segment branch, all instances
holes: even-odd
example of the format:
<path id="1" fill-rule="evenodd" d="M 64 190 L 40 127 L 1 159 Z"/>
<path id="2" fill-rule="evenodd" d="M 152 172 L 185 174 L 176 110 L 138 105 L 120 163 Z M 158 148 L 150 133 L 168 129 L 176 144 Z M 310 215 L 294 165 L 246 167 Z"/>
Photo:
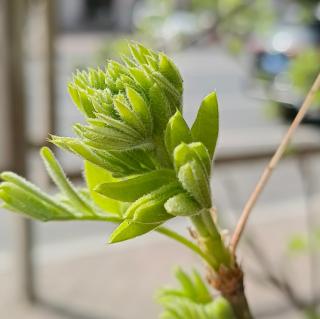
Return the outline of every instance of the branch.
<path id="1" fill-rule="evenodd" d="M 255 0 L 249 0 L 245 2 L 244 2 L 233 8 L 228 12 L 223 15 L 222 16 L 219 12 L 215 21 L 213 22 L 211 26 L 202 32 L 194 39 L 190 41 L 189 42 L 184 48 L 185 49 L 193 46 L 198 43 L 199 43 L 199 41 L 211 35 L 216 35 L 217 31 L 220 26 L 239 13 L 247 9 L 257 1 Z"/>
<path id="2" fill-rule="evenodd" d="M 233 8 L 223 16 L 221 16 L 221 14 L 212 27 L 211 30 L 215 30 L 216 29 L 222 24 L 226 22 L 233 17 L 238 14 L 247 9 L 251 6 L 257 1 L 255 0 L 249 0 L 245 2 L 244 2 Z"/>
<path id="3" fill-rule="evenodd" d="M 280 278 L 275 274 L 273 273 L 272 268 L 269 261 L 267 257 L 263 252 L 261 248 L 257 245 L 256 241 L 251 239 L 252 238 L 247 238 L 246 241 L 247 245 L 255 256 L 255 258 L 259 264 L 263 271 L 262 278 L 271 284 L 281 292 L 282 292 L 289 302 L 298 310 L 304 309 L 308 307 L 309 305 L 301 299 L 295 292 L 288 281 L 284 278 Z"/>
<path id="4" fill-rule="evenodd" d="M 295 131 L 301 122 L 304 116 L 308 110 L 312 103 L 314 99 L 316 94 L 320 88 L 320 73 L 319 73 L 311 88 L 306 97 L 298 113 L 295 118 L 281 142 L 278 148 L 265 169 L 258 182 L 254 190 L 248 200 L 244 208 L 241 216 L 239 220 L 232 238 L 231 243 L 231 249 L 233 254 L 235 254 L 236 249 L 249 217 L 251 212 L 268 181 L 272 174 L 274 169 L 282 157 L 288 146 Z"/>

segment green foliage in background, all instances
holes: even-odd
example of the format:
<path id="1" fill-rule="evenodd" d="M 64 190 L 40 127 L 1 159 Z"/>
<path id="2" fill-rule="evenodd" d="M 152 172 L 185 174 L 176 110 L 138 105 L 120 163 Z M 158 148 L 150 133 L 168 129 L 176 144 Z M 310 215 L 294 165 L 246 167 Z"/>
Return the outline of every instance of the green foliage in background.
<path id="1" fill-rule="evenodd" d="M 137 9 L 139 18 L 135 21 L 136 30 L 138 34 L 146 38 L 150 39 L 150 41 L 167 49 L 180 49 L 186 46 L 192 45 L 195 41 L 211 39 L 227 45 L 231 53 L 237 53 L 243 48 L 244 42 L 253 31 L 257 32 L 265 30 L 271 23 L 275 16 L 274 8 L 270 1 L 258 0 L 228 0 L 224 1 L 216 0 L 193 0 L 183 5 L 173 1 L 161 0 L 145 0 L 139 9 Z"/>
<path id="2" fill-rule="evenodd" d="M 289 76 L 292 83 L 293 87 L 301 96 L 305 96 L 310 88 L 312 84 L 319 72 L 320 60 L 320 54 L 319 50 L 315 49 L 309 49 L 299 55 L 294 59 L 290 62 L 288 73 L 289 71 Z M 315 98 L 315 105 L 320 107 L 320 91 Z"/>
<path id="3" fill-rule="evenodd" d="M 301 255 L 312 254 L 318 252 L 320 249 L 320 229 L 314 229 L 313 231 L 308 234 L 299 233 L 295 234 L 294 234 L 289 238 L 288 245 L 287 249 L 289 254 L 294 256 Z"/>

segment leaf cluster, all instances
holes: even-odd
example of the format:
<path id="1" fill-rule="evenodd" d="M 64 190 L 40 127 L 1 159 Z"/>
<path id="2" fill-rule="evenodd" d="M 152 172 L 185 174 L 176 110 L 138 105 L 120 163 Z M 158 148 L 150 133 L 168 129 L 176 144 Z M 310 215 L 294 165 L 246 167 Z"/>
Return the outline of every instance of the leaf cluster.
<path id="1" fill-rule="evenodd" d="M 41 155 L 48 172 L 52 180 L 60 191 L 58 194 L 54 195 L 47 194 L 37 187 L 25 179 L 12 172 L 3 172 L 0 176 L 3 181 L 0 185 L 0 198 L 3 202 L 3 206 L 7 209 L 41 221 L 62 220 L 85 219 L 94 219 L 100 216 L 106 220 L 115 221 L 117 220 L 113 215 L 105 213 L 96 206 L 89 195 L 87 189 L 77 189 L 67 178 L 60 165 L 49 148 L 46 147 L 41 150 Z"/>
<path id="2" fill-rule="evenodd" d="M 76 73 L 69 85 L 69 92 L 75 104 L 85 117 L 86 124 L 74 124 L 74 130 L 78 137 L 67 137 L 51 136 L 51 142 L 63 149 L 76 154 L 84 160 L 85 176 L 87 188 L 85 197 L 67 179 L 61 167 L 48 148 L 44 148 L 41 153 L 50 176 L 62 193 L 57 198 L 47 195 L 25 180 L 11 173 L 4 173 L 1 177 L 4 181 L 0 186 L 0 197 L 7 208 L 41 220 L 86 219 L 105 219 L 120 223 L 111 236 L 109 242 L 114 243 L 130 239 L 156 229 L 168 220 L 178 216 L 191 217 L 199 228 L 206 245 L 213 250 L 221 261 L 228 261 L 221 237 L 209 213 L 212 203 L 209 179 L 219 130 L 218 102 L 214 92 L 205 97 L 201 104 L 196 119 L 190 129 L 182 115 L 182 103 L 183 83 L 182 78 L 175 64 L 163 53 L 153 51 L 137 43 L 130 43 L 129 48 L 130 54 L 122 56 L 122 63 L 109 60 L 104 70 L 98 68 Z"/>
<path id="3" fill-rule="evenodd" d="M 164 311 L 161 316 L 162 319 L 233 319 L 235 318 L 232 310 L 228 302 L 221 297 L 213 298 L 207 288 L 201 277 L 197 271 L 193 270 L 192 275 L 189 275 L 179 268 L 175 275 L 181 287 L 175 289 L 173 288 L 165 288 L 159 291 L 158 300 L 163 307 Z"/>

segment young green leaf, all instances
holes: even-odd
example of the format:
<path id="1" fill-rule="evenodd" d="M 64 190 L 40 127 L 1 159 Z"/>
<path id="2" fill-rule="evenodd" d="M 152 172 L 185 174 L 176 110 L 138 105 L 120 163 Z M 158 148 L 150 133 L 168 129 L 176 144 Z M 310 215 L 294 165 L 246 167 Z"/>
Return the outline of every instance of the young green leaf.
<path id="1" fill-rule="evenodd" d="M 90 118 L 94 118 L 94 108 L 92 103 L 89 97 L 87 92 L 83 89 L 74 85 L 75 84 L 70 83 L 68 86 L 68 90 L 71 97 L 73 101 L 80 111 L 86 116 Z"/>
<path id="2" fill-rule="evenodd" d="M 115 74 L 116 72 L 117 78 L 121 76 L 119 75 L 128 75 L 129 73 L 126 67 L 123 65 L 117 62 L 118 61 L 109 60 L 108 63 L 108 67 L 111 67 L 114 71 Z"/>
<path id="3" fill-rule="evenodd" d="M 58 203 L 52 199 L 52 197 L 42 191 L 35 185 L 28 181 L 22 177 L 12 172 L 4 172 L 0 174 L 0 178 L 4 181 L 8 182 L 8 185 L 14 185 L 18 187 L 22 190 L 30 194 L 39 199 L 42 203 L 46 203 L 46 205 L 51 206 L 51 210 L 55 210 L 55 215 L 60 215 L 60 213 L 64 211 L 65 208 Z M 1 187 L 2 183 L 1 185 L 0 183 L 0 189 Z"/>
<path id="4" fill-rule="evenodd" d="M 187 124 L 179 111 L 176 111 L 176 112 L 170 119 L 167 125 L 165 133 L 165 143 L 168 153 L 172 155 L 173 157 L 173 152 L 176 147 L 177 146 L 183 142 L 186 143 L 191 143 L 192 139 L 191 132 Z"/>
<path id="5" fill-rule="evenodd" d="M 47 170 L 51 178 L 59 188 L 70 200 L 72 204 L 82 212 L 90 214 L 92 213 L 92 209 L 84 200 L 78 193 L 72 184 L 67 178 L 61 166 L 55 158 L 51 150 L 47 147 L 43 147 L 40 152 L 40 153 L 45 164 Z"/>
<path id="6" fill-rule="evenodd" d="M 149 66 L 155 71 L 158 71 L 159 70 L 159 66 L 157 60 L 154 58 L 150 56 L 147 56 L 146 58 Z"/>
<path id="7" fill-rule="evenodd" d="M 202 143 L 196 142 L 198 143 L 192 143 L 188 144 L 182 143 L 176 147 L 173 154 L 175 170 L 178 172 L 181 166 L 193 160 L 199 163 L 200 166 L 202 166 L 208 177 L 210 173 L 211 162 L 209 154 L 205 147 Z"/>
<path id="8" fill-rule="evenodd" d="M 215 151 L 218 136 L 219 128 L 219 114 L 217 98 L 215 91 L 204 98 L 199 109 L 196 119 L 191 129 L 192 134 L 194 141 L 198 142 L 202 142 L 207 148 L 212 159 Z"/>
<path id="9" fill-rule="evenodd" d="M 152 149 L 153 145 L 151 141 L 144 139 L 145 138 L 136 139 L 124 133 L 112 128 L 108 127 L 88 126 L 84 126 L 80 124 L 76 124 L 74 127 L 76 134 L 82 138 L 86 144 L 92 147 L 103 150 L 110 151 L 127 151 L 137 149 Z"/>
<path id="10" fill-rule="evenodd" d="M 117 181 L 117 179 L 113 178 L 110 172 L 95 165 L 85 160 L 85 177 L 89 191 L 93 200 L 98 207 L 107 212 L 118 214 L 122 214 L 122 206 L 121 202 L 113 199 L 107 198 L 101 195 L 94 191 L 97 185 L 108 182 Z"/>
<path id="11" fill-rule="evenodd" d="M 131 44 L 128 45 L 128 46 L 130 50 L 131 54 L 134 58 L 138 64 L 143 64 L 147 63 L 146 57 L 144 53 L 140 51 L 138 47 L 133 43 Z"/>
<path id="12" fill-rule="evenodd" d="M 132 67 L 133 68 L 137 66 L 137 64 L 129 57 L 123 54 L 121 54 L 120 57 L 125 66 L 128 68 Z"/>
<path id="13" fill-rule="evenodd" d="M 152 72 L 152 78 L 165 93 L 170 103 L 171 114 L 175 113 L 177 109 L 182 110 L 182 95 L 176 87 L 165 77 L 159 72 Z"/>
<path id="14" fill-rule="evenodd" d="M 211 317 L 219 319 L 235 319 L 235 317 L 232 309 L 230 305 L 227 300 L 221 297 L 217 297 L 214 301 L 214 302 L 207 305 L 206 307 L 206 311 L 210 317 L 211 319 Z"/>
<path id="15" fill-rule="evenodd" d="M 134 112 L 137 114 L 146 129 L 147 136 L 151 136 L 153 127 L 153 123 L 152 119 L 151 112 L 146 102 L 142 96 L 136 91 L 133 89 L 127 86 L 126 90 L 126 94 Z"/>
<path id="16" fill-rule="evenodd" d="M 99 118 L 106 126 L 111 128 L 115 130 L 118 130 L 123 133 L 127 135 L 133 137 L 131 138 L 141 139 L 141 135 L 136 129 L 131 127 L 131 126 L 120 120 L 115 119 L 110 116 L 103 114 L 99 113 L 101 114 L 97 114 L 97 118 Z"/>
<path id="17" fill-rule="evenodd" d="M 131 239 L 140 236 L 153 230 L 157 228 L 160 224 L 145 224 L 137 223 L 131 220 L 124 220 L 115 230 L 111 235 L 109 239 L 110 244 L 119 242 Z"/>
<path id="18" fill-rule="evenodd" d="M 193 160 L 185 164 L 179 169 L 178 176 L 179 180 L 186 191 L 204 208 L 209 208 L 212 206 L 211 199 L 211 195 L 209 183 L 207 176 L 203 168 L 197 161 Z"/>
<path id="19" fill-rule="evenodd" d="M 175 276 L 179 282 L 182 288 L 182 289 L 185 293 L 190 299 L 195 300 L 197 297 L 197 292 L 191 279 L 181 268 L 178 268 L 175 273 Z"/>
<path id="20" fill-rule="evenodd" d="M 167 200 L 164 206 L 167 212 L 168 213 L 174 216 L 192 216 L 200 213 L 201 212 L 201 208 L 198 203 L 194 200 L 193 200 L 189 194 L 185 193 L 181 193 L 179 194 L 174 196 Z"/>
<path id="21" fill-rule="evenodd" d="M 134 164 L 125 154 L 125 152 L 119 153 L 116 156 L 110 152 L 102 150 L 95 149 L 87 145 L 78 138 L 68 138 L 62 137 L 52 136 L 50 141 L 59 147 L 65 150 L 70 151 L 78 155 L 84 159 L 110 172 L 114 176 L 127 176 L 133 174 L 140 173 L 148 169 L 144 168 L 143 170 L 136 162 Z M 123 161 L 123 157 L 125 157 L 125 162 Z"/>
<path id="22" fill-rule="evenodd" d="M 2 196 L 2 199 L 5 203 L 16 211 L 21 212 L 34 218 L 43 220 L 56 219 L 62 219 L 68 217 L 71 212 L 65 207 L 56 201 L 50 196 L 43 192 L 37 187 L 23 178 L 11 172 L 3 172 L 0 177 L 6 182 L 1 184 L 0 183 L 0 188 Z"/>
<path id="23" fill-rule="evenodd" d="M 41 201 L 27 192 L 13 184 L 12 184 L 6 182 L 1 184 L 0 189 L 0 199 L 5 203 L 7 207 L 16 212 L 24 214 L 25 216 L 44 221 L 50 220 L 54 216 L 54 212 L 46 205 Z"/>
<path id="24" fill-rule="evenodd" d="M 199 142 L 196 142 L 189 144 L 190 149 L 196 154 L 197 158 L 201 163 L 203 166 L 208 176 L 210 175 L 211 167 L 211 162 L 210 155 L 207 148 L 205 147 L 203 143 Z"/>
<path id="25" fill-rule="evenodd" d="M 197 270 L 193 269 L 192 274 L 192 276 L 194 288 L 196 291 L 196 297 L 195 301 L 201 303 L 206 304 L 211 302 L 212 300 L 212 295 L 208 289 L 208 288 Z"/>
<path id="26" fill-rule="evenodd" d="M 131 205 L 128 209 L 125 215 L 126 219 L 132 219 L 137 222 L 141 223 L 152 224 L 156 223 L 163 222 L 173 217 L 173 216 L 168 214 L 164 208 L 164 204 L 167 200 L 169 198 L 181 192 L 181 188 L 178 182 L 173 182 L 163 186 L 156 190 L 140 198 Z"/>
<path id="27" fill-rule="evenodd" d="M 166 127 L 168 121 L 171 115 L 170 105 L 166 96 L 157 84 L 154 84 L 149 91 L 149 95 L 151 106 L 151 111 L 153 119 L 155 133 L 161 136 L 162 136 Z"/>
<path id="28" fill-rule="evenodd" d="M 183 84 L 183 80 L 180 74 L 180 73 L 174 63 L 164 54 L 160 53 L 159 56 L 160 56 L 159 65 L 160 70 L 161 74 L 165 76 L 173 85 L 181 91 L 182 91 Z"/>
<path id="29" fill-rule="evenodd" d="M 144 195 L 149 193 L 160 187 L 176 180 L 176 177 L 174 171 L 166 169 L 162 169 L 160 170 L 156 170 L 148 173 L 124 180 L 109 183 L 105 183 L 98 185 L 95 189 L 95 191 L 110 198 L 126 202 L 132 202 L 136 200 Z"/>
<path id="30" fill-rule="evenodd" d="M 164 203 L 166 199 L 153 199 L 151 200 L 150 200 L 146 203 L 138 207 L 136 211 L 135 210 L 134 218 L 133 220 L 138 223 L 147 224 L 157 224 L 162 223 L 174 217 L 174 216 L 171 215 L 167 213 L 164 207 Z"/>
<path id="31" fill-rule="evenodd" d="M 151 88 L 152 84 L 152 82 L 148 75 L 147 75 L 145 71 L 135 67 L 128 68 L 131 75 L 134 79 L 146 92 Z"/>
<path id="32" fill-rule="evenodd" d="M 147 136 L 147 131 L 145 126 L 136 113 L 127 106 L 124 100 L 123 96 L 117 96 L 114 100 L 114 105 L 116 108 L 122 120 L 141 134 L 141 136 Z"/>

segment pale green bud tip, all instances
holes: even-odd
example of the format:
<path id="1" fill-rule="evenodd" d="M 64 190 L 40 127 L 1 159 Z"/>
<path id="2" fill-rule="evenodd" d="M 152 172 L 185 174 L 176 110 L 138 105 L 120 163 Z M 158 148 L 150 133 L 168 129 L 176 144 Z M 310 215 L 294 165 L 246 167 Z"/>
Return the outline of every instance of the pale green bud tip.
<path id="1" fill-rule="evenodd" d="M 40 151 L 40 153 L 43 159 L 45 159 L 49 161 L 53 158 L 53 154 L 51 150 L 47 147 L 42 147 Z"/>
<path id="2" fill-rule="evenodd" d="M 58 146 L 60 145 L 58 144 L 61 144 L 64 138 L 62 137 L 57 136 L 53 135 L 50 135 L 50 138 L 48 140 L 49 142 L 54 144 Z"/>
<path id="3" fill-rule="evenodd" d="M 170 118 L 169 123 L 171 123 L 181 118 L 183 119 L 183 117 L 180 111 L 178 110 L 177 110 L 174 115 Z"/>
<path id="4" fill-rule="evenodd" d="M 13 173 L 8 171 L 4 171 L 6 172 L 2 172 L 0 175 L 0 179 L 5 180 L 11 179 L 9 178 L 12 177 L 16 175 L 16 174 Z"/>
<path id="5" fill-rule="evenodd" d="M 206 96 L 203 100 L 204 101 L 212 102 L 213 101 L 217 101 L 217 95 L 215 91 L 212 92 Z"/>

